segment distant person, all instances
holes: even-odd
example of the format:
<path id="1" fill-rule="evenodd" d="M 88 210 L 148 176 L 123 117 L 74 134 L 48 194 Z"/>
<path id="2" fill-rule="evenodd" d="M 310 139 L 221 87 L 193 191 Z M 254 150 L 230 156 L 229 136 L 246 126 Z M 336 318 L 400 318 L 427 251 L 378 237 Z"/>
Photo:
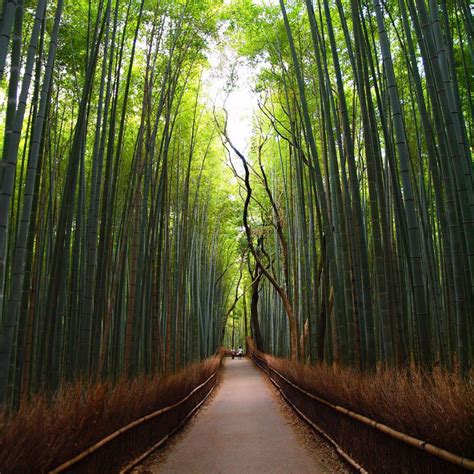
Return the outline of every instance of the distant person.
<path id="1" fill-rule="evenodd" d="M 232 360 L 234 360 L 236 353 L 235 349 L 233 347 L 231 350 L 231 354 Z"/>
<path id="2" fill-rule="evenodd" d="M 239 346 L 237 353 L 237 356 L 240 358 L 242 358 L 243 354 L 243 351 L 242 346 Z"/>

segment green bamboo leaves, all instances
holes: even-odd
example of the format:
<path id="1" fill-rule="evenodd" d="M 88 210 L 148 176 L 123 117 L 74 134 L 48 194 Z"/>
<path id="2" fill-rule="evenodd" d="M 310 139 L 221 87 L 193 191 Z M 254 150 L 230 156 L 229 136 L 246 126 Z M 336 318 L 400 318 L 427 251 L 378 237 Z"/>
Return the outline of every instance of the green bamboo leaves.
<path id="1" fill-rule="evenodd" d="M 6 407 L 17 407 L 36 391 L 57 389 L 62 383 L 80 377 L 86 380 L 127 377 L 154 372 L 170 372 L 190 362 L 213 354 L 220 343 L 231 275 L 223 275 L 227 246 L 218 217 L 227 206 L 216 186 L 220 178 L 215 174 L 220 148 L 212 117 L 204 104 L 200 76 L 204 67 L 203 52 L 215 29 L 216 17 L 202 16 L 212 2 L 193 7 L 188 3 L 164 2 L 159 5 L 123 0 L 80 1 L 74 6 L 60 0 L 55 3 L 38 0 L 35 14 L 23 8 L 23 1 L 5 2 L 1 28 L 9 33 L 0 40 L 0 66 L 5 58 L 10 103 L 2 113 L 5 118 L 0 202 L 1 294 L 0 398 Z M 30 33 L 29 47 L 21 49 L 22 30 Z M 75 30 L 76 51 L 68 48 Z"/>
<path id="2" fill-rule="evenodd" d="M 474 118 L 467 99 L 473 80 L 465 72 L 473 67 L 463 35 L 470 39 L 470 19 L 463 5 L 409 0 L 364 2 L 357 0 L 279 2 L 280 22 L 270 24 L 277 7 L 255 7 L 258 29 L 243 17 L 241 26 L 244 38 L 237 37 L 244 51 L 267 58 L 260 86 L 265 103 L 259 116 L 276 132 L 262 153 L 273 177 L 271 187 L 280 198 L 278 205 L 286 215 L 283 233 L 290 245 L 289 292 L 297 317 L 300 357 L 354 365 L 371 370 L 377 365 L 404 365 L 410 361 L 430 369 L 435 363 L 467 371 L 473 358 L 472 253 L 472 160 L 468 144 Z M 280 339 L 279 333 L 287 331 L 277 296 L 264 286 L 258 310 L 264 348 L 281 355 L 293 353 L 294 339 Z M 264 244 L 276 269 L 283 264 L 283 257 L 268 237 Z M 255 38 L 245 37 L 245 28 L 251 29 Z M 278 217 L 274 212 L 273 224 L 277 229 Z"/>

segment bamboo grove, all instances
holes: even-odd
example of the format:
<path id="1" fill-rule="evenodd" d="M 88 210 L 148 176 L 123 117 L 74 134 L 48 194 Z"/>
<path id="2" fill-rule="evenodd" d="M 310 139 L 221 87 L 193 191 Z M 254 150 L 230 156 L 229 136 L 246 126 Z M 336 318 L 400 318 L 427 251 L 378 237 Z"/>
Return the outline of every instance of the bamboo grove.
<path id="1" fill-rule="evenodd" d="M 253 335 L 259 349 L 292 358 L 349 365 L 370 370 L 377 366 L 405 366 L 410 363 L 429 369 L 437 364 L 453 370 L 468 371 L 473 359 L 474 260 L 472 148 L 473 130 L 473 51 L 472 8 L 462 0 L 389 0 L 279 1 L 270 7 L 243 1 L 234 6 L 228 30 L 241 52 L 252 61 L 265 61 L 256 88 L 259 98 L 252 149 L 248 157 L 228 139 L 228 152 L 237 154 L 244 171 L 239 172 L 251 276 L 253 309 L 251 317 Z"/>
<path id="2" fill-rule="evenodd" d="M 166 2 L 111 0 L 66 2 L 9 0 L 3 2 L 0 53 L 3 100 L 2 117 L 3 150 L 0 179 L 0 310 L 2 326 L 0 352 L 0 398 L 14 407 L 34 392 L 56 390 L 62 382 L 75 379 L 96 380 L 156 372 L 170 372 L 190 362 L 213 354 L 221 342 L 224 309 L 230 288 L 222 250 L 228 244 L 220 226 L 229 211 L 221 181 L 211 171 L 217 167 L 221 142 L 213 126 L 212 113 L 204 106 L 201 77 L 205 62 L 203 51 L 217 28 L 212 2 Z"/>
<path id="3" fill-rule="evenodd" d="M 93 381 L 172 371 L 214 353 L 223 340 L 235 346 L 251 333 L 259 349 L 304 361 L 350 365 L 363 370 L 412 364 L 428 369 L 436 365 L 466 373 L 472 365 L 474 340 L 474 199 L 472 167 L 474 60 L 472 10 L 467 0 L 178 0 L 3 0 L 0 21 L 0 151 L 0 400 L 16 408 L 34 392 L 56 390 L 65 382 L 79 379 Z M 259 105 L 254 116 L 250 150 L 239 150 L 227 131 L 228 113 L 210 105 L 203 76 L 209 67 L 206 55 L 223 42 L 257 70 L 254 96 Z"/>

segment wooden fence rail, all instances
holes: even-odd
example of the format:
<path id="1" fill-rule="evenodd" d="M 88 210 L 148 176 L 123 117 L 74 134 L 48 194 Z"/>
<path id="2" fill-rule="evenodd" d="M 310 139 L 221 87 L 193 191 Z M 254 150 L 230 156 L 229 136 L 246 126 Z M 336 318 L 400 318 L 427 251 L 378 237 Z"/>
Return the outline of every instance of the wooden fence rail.
<path id="1" fill-rule="evenodd" d="M 337 452 L 355 469 L 360 472 L 380 472 L 461 473 L 474 472 L 474 461 L 457 455 L 411 436 L 407 435 L 376 421 L 338 405 L 333 404 L 303 389 L 275 369 L 249 347 L 251 357 L 257 365 L 266 373 L 285 399 L 295 410 L 298 414 L 335 447 Z"/>
<path id="2" fill-rule="evenodd" d="M 128 472 L 161 445 L 188 420 L 191 415 L 201 406 L 214 390 L 219 369 L 188 393 L 185 397 L 173 404 L 155 411 L 132 422 L 110 434 L 76 456 L 52 470 L 50 474 L 65 472 L 85 472 L 89 473 L 112 472 Z M 143 454 L 143 446 L 149 446 L 151 440 L 158 440 Z M 123 467 L 124 462 L 134 457 L 134 460 Z M 117 456 L 117 452 L 121 452 L 123 456 Z"/>

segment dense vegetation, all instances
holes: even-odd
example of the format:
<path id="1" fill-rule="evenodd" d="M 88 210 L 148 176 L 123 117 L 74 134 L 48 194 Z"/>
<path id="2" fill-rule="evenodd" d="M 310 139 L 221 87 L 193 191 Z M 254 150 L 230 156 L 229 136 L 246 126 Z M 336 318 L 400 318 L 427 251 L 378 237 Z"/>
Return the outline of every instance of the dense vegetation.
<path id="1" fill-rule="evenodd" d="M 34 392 L 57 390 L 64 381 L 112 379 L 170 371 L 214 354 L 227 330 L 227 344 L 237 345 L 251 332 L 259 350 L 306 361 L 336 363 L 370 371 L 377 367 L 417 365 L 429 369 L 436 365 L 466 373 L 472 364 L 474 343 L 474 199 L 471 150 L 474 128 L 472 94 L 474 65 L 472 13 L 467 0 L 387 0 L 279 1 L 279 5 L 247 0 L 154 1 L 150 0 L 3 0 L 0 29 L 0 130 L 2 135 L 0 181 L 0 400 L 16 408 Z M 225 41 L 260 72 L 254 89 L 259 111 L 254 116 L 252 145 L 248 155 L 229 138 L 226 111 L 212 110 L 202 77 L 210 46 Z"/>
<path id="2" fill-rule="evenodd" d="M 473 71 L 471 9 L 466 1 L 422 1 L 279 1 L 279 8 L 258 6 L 249 1 L 233 2 L 228 29 L 241 53 L 265 63 L 258 82 L 259 104 L 252 150 L 248 157 L 230 143 L 246 168 L 241 183 L 244 196 L 244 222 L 251 256 L 252 302 L 254 336 L 259 349 L 297 359 L 344 364 L 371 370 L 375 366 L 402 366 L 412 363 L 429 369 L 434 365 L 465 371 L 471 366 L 473 354 L 473 184 L 471 147 L 473 135 L 472 79 Z"/>
<path id="3" fill-rule="evenodd" d="M 219 347 L 230 279 L 225 273 L 228 259 L 224 258 L 231 234 L 223 226 L 233 206 L 225 197 L 225 168 L 217 174 L 222 146 L 211 111 L 205 108 L 200 78 L 206 61 L 203 52 L 217 28 L 213 2 L 84 1 L 70 2 L 3 2 L 2 31 L 10 32 L 10 41 L 2 37 L 2 132 L 4 136 L 0 202 L 0 306 L 2 326 L 0 356 L 0 398 L 16 406 L 32 392 L 57 389 L 61 382 L 80 378 L 93 380 L 175 370 L 182 365 L 212 355 Z"/>

